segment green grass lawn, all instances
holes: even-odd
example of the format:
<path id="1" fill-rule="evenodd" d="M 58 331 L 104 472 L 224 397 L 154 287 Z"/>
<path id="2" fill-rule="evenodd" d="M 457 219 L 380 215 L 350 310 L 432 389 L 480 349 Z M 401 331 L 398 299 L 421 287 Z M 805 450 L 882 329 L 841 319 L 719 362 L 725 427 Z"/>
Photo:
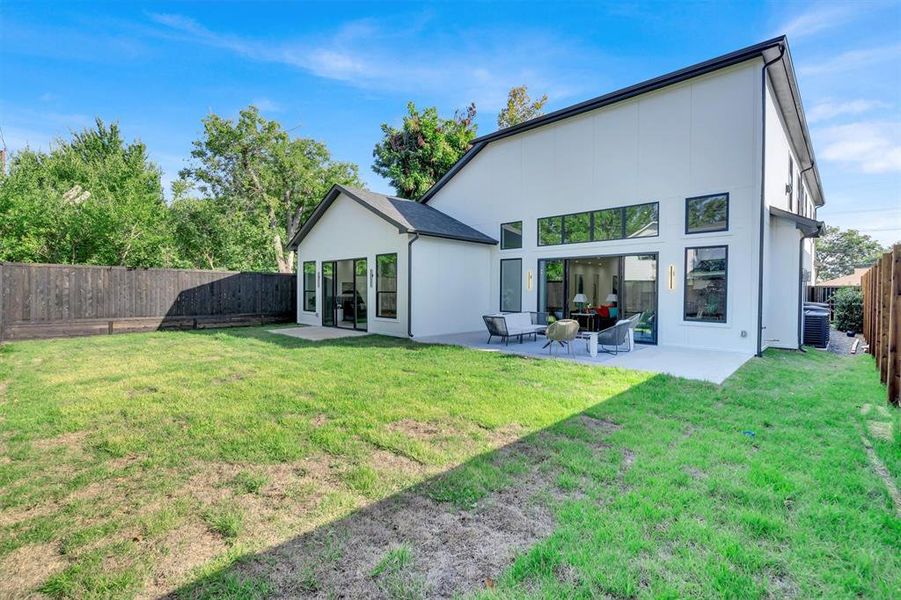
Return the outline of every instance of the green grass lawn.
<path id="1" fill-rule="evenodd" d="M 876 413 L 891 433 L 872 444 L 897 482 L 901 460 L 897 410 L 861 412 L 862 405 L 884 406 L 884 393 L 869 357 L 840 357 L 820 352 L 772 352 L 752 361 L 721 386 L 641 373 L 370 337 L 311 343 L 253 329 L 124 335 L 0 345 L 0 574 L 0 594 L 37 593 L 56 598 L 156 596 L 172 592 L 188 597 L 328 596 L 347 575 L 341 561 L 360 561 L 361 587 L 390 598 L 437 595 L 434 553 L 412 533 L 373 558 L 358 551 L 359 541 L 331 531 L 358 531 L 367 515 L 391 512 L 382 499 L 419 496 L 448 518 L 479 521 L 493 505 L 521 502 L 548 516 L 548 529 L 514 552 L 497 573 L 467 583 L 459 594 L 492 597 L 869 597 L 897 598 L 901 589 L 901 522 L 862 442 Z M 291 541 L 308 538 L 317 542 L 290 552 Z"/>

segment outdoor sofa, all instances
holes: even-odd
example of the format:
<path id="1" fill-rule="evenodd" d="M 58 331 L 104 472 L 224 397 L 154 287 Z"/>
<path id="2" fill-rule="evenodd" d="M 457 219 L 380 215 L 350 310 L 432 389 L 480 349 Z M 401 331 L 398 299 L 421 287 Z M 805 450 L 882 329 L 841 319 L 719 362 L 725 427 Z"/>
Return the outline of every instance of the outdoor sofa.
<path id="1" fill-rule="evenodd" d="M 488 343 L 490 344 L 492 337 L 499 337 L 508 345 L 510 337 L 518 337 L 521 344 L 524 336 L 533 336 L 536 340 L 539 333 L 543 334 L 547 328 L 547 313 L 541 312 L 518 312 L 514 313 L 502 313 L 482 316 L 489 334 Z"/>

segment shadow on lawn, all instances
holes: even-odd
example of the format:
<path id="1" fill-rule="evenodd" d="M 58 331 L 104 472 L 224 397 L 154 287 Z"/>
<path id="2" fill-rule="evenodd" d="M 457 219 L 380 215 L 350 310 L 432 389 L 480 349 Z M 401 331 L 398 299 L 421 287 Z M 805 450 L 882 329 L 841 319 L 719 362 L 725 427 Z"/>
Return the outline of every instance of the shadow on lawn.
<path id="1" fill-rule="evenodd" d="M 281 328 L 293 328 L 299 326 L 295 324 L 277 326 L 243 327 L 189 330 L 183 332 L 190 335 L 213 336 L 225 335 L 242 339 L 252 339 L 272 344 L 287 349 L 298 349 L 324 347 L 357 347 L 380 348 L 401 348 L 409 350 L 421 350 L 429 347 L 430 345 L 406 339 L 374 334 L 313 341 L 282 334 L 274 333 L 270 330 Z"/>
<path id="2" fill-rule="evenodd" d="M 610 486 L 612 495 L 624 489 L 623 476 L 634 460 L 634 453 L 615 442 L 620 425 L 604 417 L 599 404 L 473 459 L 262 552 L 242 557 L 237 562 L 209 574 L 170 594 L 170 598 L 251 597 L 449 597 L 490 587 L 515 559 L 554 530 L 554 508 L 569 498 L 583 497 L 582 483 Z M 604 401 L 627 397 L 638 402 L 646 385 L 659 387 L 658 375 Z M 568 571 L 560 577 L 574 577 Z"/>

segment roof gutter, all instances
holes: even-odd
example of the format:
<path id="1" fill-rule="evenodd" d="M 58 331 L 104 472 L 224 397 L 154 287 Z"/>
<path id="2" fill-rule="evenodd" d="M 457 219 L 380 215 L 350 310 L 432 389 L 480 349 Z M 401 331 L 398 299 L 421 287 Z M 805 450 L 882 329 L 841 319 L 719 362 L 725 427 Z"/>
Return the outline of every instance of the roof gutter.
<path id="1" fill-rule="evenodd" d="M 419 234 L 415 232 L 408 242 L 407 265 L 407 329 L 408 337 L 413 338 L 412 327 L 412 244 L 419 239 Z"/>
<path id="2" fill-rule="evenodd" d="M 767 76 L 769 66 L 782 60 L 785 53 L 785 42 L 779 44 L 779 55 L 771 60 L 764 63 L 761 73 L 761 158 L 759 242 L 758 265 L 759 269 L 758 278 L 758 315 L 756 356 L 760 357 L 762 353 L 763 323 L 763 296 L 765 221 L 767 217 L 765 184 L 766 176 L 766 110 Z"/>

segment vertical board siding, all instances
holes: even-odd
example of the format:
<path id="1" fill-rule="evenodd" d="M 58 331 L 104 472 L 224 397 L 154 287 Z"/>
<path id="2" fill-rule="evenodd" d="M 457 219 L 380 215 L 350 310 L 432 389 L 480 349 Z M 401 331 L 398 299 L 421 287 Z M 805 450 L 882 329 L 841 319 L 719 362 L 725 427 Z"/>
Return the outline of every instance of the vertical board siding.
<path id="1" fill-rule="evenodd" d="M 166 269 L 133 269 L 121 267 L 8 263 L 0 263 L 0 340 L 55 337 L 126 331 L 146 331 L 169 328 L 213 327 L 295 321 L 297 277 L 293 274 L 225 272 Z"/>
<path id="2" fill-rule="evenodd" d="M 868 352 L 874 357 L 881 381 L 886 385 L 888 402 L 901 406 L 901 353 L 898 348 L 901 343 L 901 245 L 895 245 L 891 251 L 884 254 L 863 276 L 861 282 L 864 298 L 863 333 L 868 343 Z"/>

